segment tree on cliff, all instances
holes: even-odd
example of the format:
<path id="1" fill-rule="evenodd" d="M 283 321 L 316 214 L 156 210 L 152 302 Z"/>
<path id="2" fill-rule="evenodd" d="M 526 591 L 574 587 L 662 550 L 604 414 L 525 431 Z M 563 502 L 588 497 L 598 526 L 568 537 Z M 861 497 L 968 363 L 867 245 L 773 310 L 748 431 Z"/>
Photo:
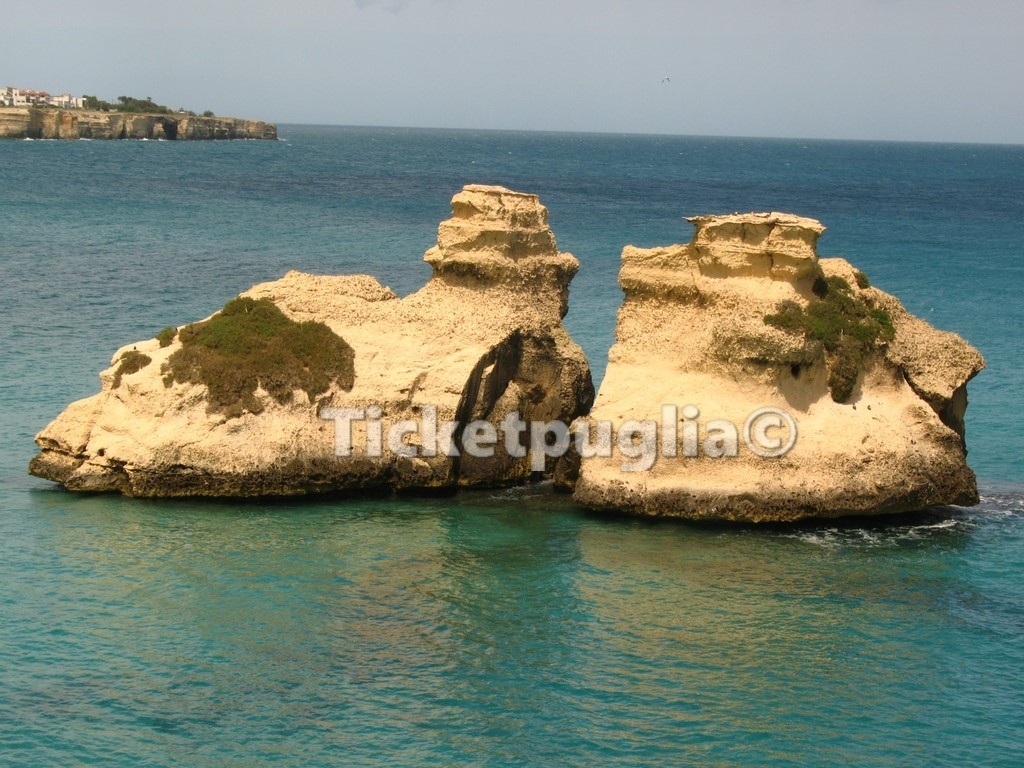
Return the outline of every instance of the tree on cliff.
<path id="1" fill-rule="evenodd" d="M 127 96 L 118 96 L 117 98 L 120 103 L 116 108 L 117 111 L 127 113 L 171 114 L 172 110 L 166 106 L 155 104 L 149 96 L 143 99 Z"/>
<path id="2" fill-rule="evenodd" d="M 84 95 L 84 108 L 87 109 L 105 111 L 109 111 L 113 108 L 112 104 L 95 96 Z"/>
<path id="3" fill-rule="evenodd" d="M 157 104 L 148 96 L 144 99 L 128 96 L 117 96 L 117 105 L 94 96 L 84 95 L 84 108 L 103 111 L 114 111 L 126 113 L 170 114 L 174 111 L 165 106 Z"/>

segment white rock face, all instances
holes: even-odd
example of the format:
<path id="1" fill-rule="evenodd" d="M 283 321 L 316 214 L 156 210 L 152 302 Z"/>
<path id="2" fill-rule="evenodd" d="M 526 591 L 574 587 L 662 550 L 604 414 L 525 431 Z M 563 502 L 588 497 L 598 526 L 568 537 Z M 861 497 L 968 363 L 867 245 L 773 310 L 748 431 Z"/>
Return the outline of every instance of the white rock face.
<path id="1" fill-rule="evenodd" d="M 965 460 L 963 425 L 967 381 L 985 366 L 980 353 L 956 335 L 938 331 L 907 313 L 895 298 L 874 288 L 858 286 L 866 281 L 844 259 L 817 259 L 816 242 L 824 227 L 817 221 L 777 213 L 695 217 L 696 232 L 692 243 L 645 250 L 625 247 L 619 281 L 625 293 L 607 371 L 588 421 L 593 437 L 602 422 L 613 428 L 613 456 L 583 456 L 574 498 L 592 508 L 704 520 L 777 521 L 905 511 L 940 504 L 976 504 L 976 481 Z M 895 332 L 888 341 L 882 336 L 861 353 L 843 356 L 802 331 L 783 329 L 764 320 L 786 308 L 799 314 L 810 311 L 827 277 L 843 277 L 849 290 L 833 287 L 831 296 L 868 313 L 887 312 Z M 656 460 L 643 472 L 619 447 L 620 433 L 635 431 L 639 421 L 657 425 Z M 784 455 L 764 458 L 743 439 L 746 434 L 761 453 L 793 443 Z M 626 444 L 626 451 L 641 452 L 644 436 L 641 430 Z M 846 370 L 853 391 L 836 397 Z M 844 335 L 839 344 L 848 352 L 857 347 Z M 765 408 L 774 409 L 758 418 L 750 416 Z M 792 426 L 776 413 L 789 415 Z"/>
<path id="2" fill-rule="evenodd" d="M 513 411 L 528 420 L 571 420 L 587 412 L 594 398 L 587 360 L 563 327 L 569 283 L 579 266 L 573 255 L 558 252 L 538 197 L 496 187 L 468 186 L 453 199 L 454 218 L 439 227 L 438 246 L 426 252 L 435 274 L 421 290 L 401 300 L 369 276 L 319 276 L 290 272 L 280 280 L 255 286 L 242 295 L 272 301 L 290 320 L 323 322 L 354 349 L 354 384 L 347 392 L 336 384 L 313 401 L 299 389 L 285 405 L 257 390 L 263 411 L 230 418 L 209 409 L 208 390 L 203 384 L 164 384 L 167 359 L 181 348 L 180 336 L 163 349 L 155 339 L 132 344 L 116 352 L 110 368 L 101 373 L 102 392 L 71 405 L 36 437 L 41 450 L 29 470 L 75 490 L 105 490 L 140 496 L 234 496 L 287 495 L 359 488 L 426 489 L 523 481 L 531 477 L 530 456 L 511 456 L 499 438 L 493 457 L 451 456 L 431 450 L 436 444 L 422 426 L 392 449 L 386 443 L 391 428 L 399 423 L 458 422 L 453 438 L 458 449 L 466 422 L 480 419 L 496 426 Z M 335 421 L 319 417 L 324 407 L 379 410 L 383 453 L 373 456 L 373 419 L 352 422 L 350 456 L 336 456 Z M 147 355 L 152 361 L 113 384 L 120 358 L 130 349 Z"/>

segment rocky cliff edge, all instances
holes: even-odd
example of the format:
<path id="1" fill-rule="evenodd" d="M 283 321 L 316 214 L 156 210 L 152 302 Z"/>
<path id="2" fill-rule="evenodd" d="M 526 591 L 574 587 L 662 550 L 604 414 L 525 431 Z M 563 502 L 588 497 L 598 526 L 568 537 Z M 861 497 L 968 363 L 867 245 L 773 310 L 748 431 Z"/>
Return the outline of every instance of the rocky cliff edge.
<path id="1" fill-rule="evenodd" d="M 0 108 L 0 138 L 21 139 L 128 139 L 175 140 L 277 139 L 277 127 L 270 123 L 226 117 L 203 117 L 180 114 L 159 115 L 28 107 L 24 108 Z"/>

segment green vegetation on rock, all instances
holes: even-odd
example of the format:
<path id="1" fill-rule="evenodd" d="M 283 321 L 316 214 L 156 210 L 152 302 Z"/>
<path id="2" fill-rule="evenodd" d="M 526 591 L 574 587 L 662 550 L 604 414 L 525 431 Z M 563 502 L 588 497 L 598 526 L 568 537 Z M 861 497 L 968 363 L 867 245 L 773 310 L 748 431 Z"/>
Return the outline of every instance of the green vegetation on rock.
<path id="1" fill-rule="evenodd" d="M 895 332 L 891 317 L 885 310 L 871 306 L 861 297 L 855 294 L 847 281 L 840 276 L 817 279 L 813 291 L 816 297 L 809 302 L 806 308 L 793 301 L 781 302 L 776 313 L 764 316 L 765 323 L 790 333 L 801 334 L 809 340 L 820 342 L 825 349 L 830 393 L 835 402 L 845 402 L 850 398 L 866 357 L 878 344 L 891 341 Z"/>
<path id="2" fill-rule="evenodd" d="M 123 376 L 132 374 L 142 369 L 152 361 L 152 358 L 136 350 L 132 350 L 123 354 L 118 361 L 119 364 L 115 372 L 113 382 L 113 388 L 119 388 Z"/>
<path id="3" fill-rule="evenodd" d="M 210 392 L 208 410 L 220 412 L 229 418 L 239 417 L 243 412 L 260 413 L 264 408 L 255 394 L 259 386 L 279 403 L 290 402 L 295 389 L 304 390 L 311 399 L 327 391 L 333 382 L 347 391 L 354 385 L 354 350 L 321 322 L 291 320 L 269 299 L 235 298 L 209 320 L 184 327 L 178 332 L 182 347 L 170 356 L 163 370 L 166 386 L 176 382 L 205 384 Z"/>
<path id="4" fill-rule="evenodd" d="M 161 330 L 155 337 L 158 341 L 161 348 L 169 346 L 173 341 L 177 334 L 177 327 L 169 326 Z"/>
<path id="5" fill-rule="evenodd" d="M 84 95 L 84 108 L 105 111 L 114 111 L 124 113 L 151 114 L 171 114 L 173 110 L 163 105 L 157 104 L 148 96 L 144 99 L 128 96 L 118 96 L 116 104 L 100 99 L 95 96 Z"/>
<path id="6" fill-rule="evenodd" d="M 171 114 L 178 113 L 196 116 L 196 112 L 192 110 L 187 110 L 183 107 L 176 110 L 154 102 L 151 97 L 140 98 L 129 96 L 118 96 L 115 104 L 92 95 L 84 95 L 84 108 L 91 110 L 138 114 Z M 214 117 L 214 112 L 208 110 L 203 113 L 203 117 Z"/>

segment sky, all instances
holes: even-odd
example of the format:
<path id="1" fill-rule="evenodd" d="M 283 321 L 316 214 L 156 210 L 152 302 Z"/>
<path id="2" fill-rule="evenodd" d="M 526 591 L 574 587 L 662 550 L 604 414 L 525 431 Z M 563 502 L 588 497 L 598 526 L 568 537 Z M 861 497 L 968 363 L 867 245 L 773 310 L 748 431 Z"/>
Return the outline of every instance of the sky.
<path id="1" fill-rule="evenodd" d="M 203 0 L 11 0 L 0 17 L 0 84 L 115 100 L 118 95 L 149 97 L 168 106 L 282 123 L 778 137 L 1024 143 L 1024 0 L 453 0 L 248 0 L 244 3 Z"/>

